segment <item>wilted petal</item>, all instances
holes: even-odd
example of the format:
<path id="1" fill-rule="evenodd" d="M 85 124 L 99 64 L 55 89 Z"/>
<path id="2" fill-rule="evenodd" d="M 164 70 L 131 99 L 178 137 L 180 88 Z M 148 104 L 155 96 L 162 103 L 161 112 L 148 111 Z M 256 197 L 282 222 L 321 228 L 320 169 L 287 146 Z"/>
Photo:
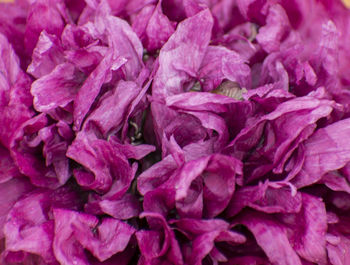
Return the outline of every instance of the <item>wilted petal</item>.
<path id="1" fill-rule="evenodd" d="M 49 34 L 45 31 L 41 32 L 37 45 L 33 52 L 31 64 L 27 67 L 27 72 L 33 75 L 34 77 L 39 78 L 49 73 L 58 65 L 64 62 L 64 58 L 63 49 L 60 44 L 58 38 L 54 35 Z"/>
<path id="2" fill-rule="evenodd" d="M 291 228 L 289 238 L 295 251 L 304 259 L 317 264 L 327 264 L 326 243 L 327 219 L 325 205 L 320 199 L 303 193 L 302 196 L 302 208 L 300 212 L 294 215 L 285 215 L 281 214 L 282 218 L 281 219 Z"/>
<path id="3" fill-rule="evenodd" d="M 182 232 L 192 241 L 191 243 L 192 247 L 190 256 L 188 257 L 187 264 L 201 264 L 205 257 L 215 250 L 215 243 L 221 242 L 225 242 L 229 244 L 239 244 L 245 242 L 245 237 L 238 233 L 228 230 L 230 229 L 229 224 L 222 220 L 218 219 L 203 220 L 193 219 L 183 218 L 185 219 L 180 219 L 173 222 L 179 229 Z"/>
<path id="4" fill-rule="evenodd" d="M 159 57 L 159 68 L 154 79 L 152 93 L 154 97 L 161 98 L 168 95 L 172 95 L 183 92 L 183 83 L 189 81 L 190 77 L 194 77 L 199 68 L 209 42 L 211 35 L 211 31 L 213 24 L 213 20 L 209 10 L 204 10 L 180 23 L 175 32 L 161 49 Z"/>
<path id="5" fill-rule="evenodd" d="M 122 57 L 113 58 L 113 53 L 109 53 L 100 63 L 96 68 L 89 76 L 79 90 L 74 101 L 74 112 L 75 130 L 79 130 L 82 124 L 84 118 L 99 93 L 102 86 L 107 80 L 107 76 L 111 70 L 113 64 L 115 65 L 114 70 L 119 69 L 126 61 L 126 59 Z"/>
<path id="6" fill-rule="evenodd" d="M 8 147 L 10 146 L 13 136 L 22 123 L 30 119 L 33 114 L 33 110 L 31 108 L 32 102 L 32 98 L 29 91 L 31 83 L 30 79 L 20 68 L 20 61 L 4 35 L 0 34 L 0 52 L 1 54 L 0 63 L 0 120 L 1 124 L 6 124 L 6 126 L 2 126 L 0 130 L 0 140 L 4 147 Z"/>
<path id="7" fill-rule="evenodd" d="M 129 81 L 130 82 L 120 81 L 115 89 L 103 95 L 103 96 L 100 100 L 99 104 L 96 108 L 88 117 L 86 121 L 86 126 L 89 126 L 89 122 L 91 126 L 96 126 L 104 137 L 106 137 L 111 133 L 117 131 L 121 128 L 124 123 L 125 117 L 130 106 L 132 102 L 137 96 L 140 92 L 141 89 L 138 87 L 136 83 Z"/>
<path id="8" fill-rule="evenodd" d="M 165 262 L 161 264 L 166 264 L 183 265 L 183 258 L 180 249 L 179 245 L 175 237 L 174 231 L 169 227 L 165 219 L 161 215 L 153 213 L 144 213 L 139 217 L 147 217 L 149 222 L 153 222 L 153 224 L 157 226 L 152 230 L 141 230 L 135 233 L 137 238 L 140 250 L 142 256 L 141 259 L 144 258 L 147 264 L 152 264 L 152 261 L 160 261 Z"/>
<path id="9" fill-rule="evenodd" d="M 7 215 L 13 206 L 21 197 L 22 196 L 33 189 L 33 187 L 30 183 L 30 182 L 23 178 L 14 178 L 12 179 L 7 181 L 0 184 L 0 191 L 1 189 L 0 196 L 0 202 L 1 206 L 0 211 L 0 238 L 4 238 L 4 226 L 6 222 L 7 216 Z"/>
<path id="10" fill-rule="evenodd" d="M 6 241 L 6 249 L 13 252 L 22 251 L 25 253 L 32 253 L 40 256 L 48 263 L 55 262 L 56 260 L 52 248 L 52 242 L 54 235 L 54 222 L 50 219 L 51 213 L 51 207 L 56 207 L 75 208 L 80 207 L 81 202 L 77 194 L 68 187 L 64 187 L 53 191 L 34 191 L 20 200 L 18 200 L 9 213 L 4 229 Z"/>
<path id="11" fill-rule="evenodd" d="M 73 64 L 67 63 L 57 65 L 52 72 L 38 79 L 33 83 L 31 88 L 31 92 L 34 97 L 34 106 L 38 111 L 43 112 L 47 112 L 54 109 L 58 107 L 64 107 L 74 100 L 78 92 L 78 91 L 84 80 L 84 75 L 76 69 Z"/>
<path id="12" fill-rule="evenodd" d="M 159 1 L 156 6 L 150 5 L 143 8 L 139 14 L 137 14 L 133 23 L 133 28 L 143 42 L 145 48 L 149 51 L 154 51 L 161 48 L 175 30 L 175 23 L 173 23 L 163 14 L 161 5 L 163 1 Z"/>
<path id="13" fill-rule="evenodd" d="M 298 187 L 302 187 L 307 186 L 316 182 L 322 178 L 322 176 L 328 172 L 342 168 L 350 161 L 350 147 L 346 135 L 348 135 L 350 126 L 350 119 L 346 119 L 339 121 L 320 129 L 311 136 L 305 143 L 305 160 L 301 171 L 292 182 Z"/>
<path id="14" fill-rule="evenodd" d="M 9 151 L 5 148 L 1 146 L 0 147 L 0 183 L 6 182 L 7 181 L 14 177 L 20 176 L 20 173 L 11 156 L 10 155 Z"/>
<path id="15" fill-rule="evenodd" d="M 85 248 L 90 251 L 93 255 L 101 261 L 105 261 L 116 253 L 121 252 L 125 250 L 129 242 L 131 237 L 136 230 L 126 223 L 121 221 L 110 218 L 104 218 L 101 223 L 97 227 L 98 238 L 95 236 L 91 230 L 91 228 L 95 228 L 96 224 L 92 224 L 87 226 L 72 224 L 72 226 L 76 240 Z"/>
<path id="16" fill-rule="evenodd" d="M 203 86 L 203 91 L 210 91 L 218 87 L 225 78 L 233 82 L 237 82 L 241 87 L 248 88 L 250 87 L 250 70 L 241 56 L 237 53 L 226 48 L 218 46 L 209 46 L 206 53 L 199 71 L 199 77 Z"/>
<path id="17" fill-rule="evenodd" d="M 126 194 L 121 198 L 116 200 L 105 198 L 92 194 L 84 208 L 87 213 L 92 214 L 107 214 L 117 219 L 121 219 L 123 220 L 132 218 L 138 216 L 141 212 L 141 205 L 137 197 L 131 194 Z"/>
<path id="18" fill-rule="evenodd" d="M 243 187 L 235 191 L 235 192 L 226 211 L 229 217 L 235 215 L 240 212 L 243 208 L 247 206 L 262 212 L 269 213 L 288 213 L 299 212 L 301 208 L 302 204 L 302 199 L 300 193 L 293 195 L 289 187 L 283 186 L 279 187 L 275 187 L 267 182 L 261 183 L 257 186 L 249 186 Z"/>
<path id="19" fill-rule="evenodd" d="M 28 14 L 24 41 L 25 43 L 27 52 L 30 54 L 36 45 L 40 34 L 44 29 L 48 34 L 53 34 L 60 38 L 61 34 L 65 25 L 65 21 L 63 20 L 61 10 L 63 1 L 49 1 L 41 0 L 37 1 L 30 6 L 29 14 Z"/>
<path id="20" fill-rule="evenodd" d="M 292 265 L 290 264 L 300 265 L 302 264 L 300 259 L 296 253 L 293 249 L 288 239 L 286 229 L 280 224 L 271 218 L 269 216 L 252 212 L 249 213 L 240 218 L 240 222 L 246 226 L 254 235 L 259 246 L 262 248 L 269 259 L 270 262 L 283 265 Z"/>
<path id="21" fill-rule="evenodd" d="M 290 27 L 287 15 L 284 10 L 280 5 L 277 4 L 270 7 L 269 10 L 266 23 L 267 24 L 259 29 L 259 33 L 256 37 L 258 41 L 267 52 L 273 52 L 279 50 L 280 43 L 288 32 Z"/>
<path id="22" fill-rule="evenodd" d="M 114 186 L 113 191 L 121 196 L 124 194 L 128 188 L 133 178 L 134 173 L 126 158 L 119 149 L 115 147 L 107 141 L 93 137 L 90 137 L 87 133 L 81 132 L 69 147 L 67 152 L 67 156 L 84 166 L 85 168 L 79 168 L 74 170 L 74 174 L 79 184 L 87 188 L 102 192 L 108 192 L 112 187 L 112 183 Z"/>

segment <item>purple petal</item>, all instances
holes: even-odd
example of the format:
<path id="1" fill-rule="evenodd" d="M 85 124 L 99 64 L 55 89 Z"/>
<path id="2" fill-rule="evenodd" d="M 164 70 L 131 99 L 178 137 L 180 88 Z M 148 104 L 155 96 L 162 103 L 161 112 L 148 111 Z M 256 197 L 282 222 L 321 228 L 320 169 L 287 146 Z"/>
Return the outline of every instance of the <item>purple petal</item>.
<path id="1" fill-rule="evenodd" d="M 154 79 L 152 93 L 154 97 L 161 98 L 165 96 L 177 94 L 183 92 L 182 86 L 183 82 L 188 81 L 191 76 L 194 77 L 200 66 L 210 39 L 213 20 L 209 10 L 203 10 L 194 16 L 185 20 L 178 25 L 177 29 L 160 51 L 159 60 L 159 68 Z"/>

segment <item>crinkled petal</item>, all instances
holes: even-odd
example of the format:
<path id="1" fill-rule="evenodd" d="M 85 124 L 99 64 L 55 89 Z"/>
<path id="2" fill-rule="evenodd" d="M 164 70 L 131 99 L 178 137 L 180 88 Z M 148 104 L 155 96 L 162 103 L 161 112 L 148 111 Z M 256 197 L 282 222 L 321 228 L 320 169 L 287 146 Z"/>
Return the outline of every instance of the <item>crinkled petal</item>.
<path id="1" fill-rule="evenodd" d="M 326 244 L 327 220 L 325 205 L 320 199 L 303 193 L 302 196 L 302 201 L 303 205 L 300 212 L 294 215 L 285 214 L 282 218 L 288 225 L 292 225 L 289 238 L 295 251 L 303 258 L 313 263 L 322 264 L 327 264 Z M 294 221 L 289 223 L 292 219 Z"/>
<path id="2" fill-rule="evenodd" d="M 256 37 L 261 46 L 268 52 L 273 52 L 279 50 L 280 43 L 288 32 L 290 26 L 287 15 L 284 10 L 280 5 L 277 4 L 270 7 L 269 10 L 265 26 L 260 28 L 257 36 Z"/>
<path id="3" fill-rule="evenodd" d="M 113 190 L 116 194 L 123 195 L 129 187 L 130 184 L 134 176 L 134 173 L 125 156 L 120 150 L 107 141 L 93 137 L 90 137 L 87 133 L 81 132 L 69 147 L 67 152 L 67 156 L 85 167 L 76 169 L 73 172 L 79 184 L 87 188 L 102 192 L 106 192 L 111 189 L 113 183 Z"/>
<path id="4" fill-rule="evenodd" d="M 27 72 L 31 74 L 36 78 L 39 78 L 49 73 L 58 65 L 64 62 L 64 58 L 63 49 L 60 44 L 58 39 L 55 35 L 49 34 L 45 31 L 41 31 L 38 42 L 33 52 L 31 64 L 27 67 Z"/>
<path id="5" fill-rule="evenodd" d="M 342 168 L 350 161 L 349 143 L 346 136 L 350 127 L 350 119 L 346 119 L 339 121 L 320 129 L 311 136 L 305 143 L 305 160 L 302 169 L 292 182 L 298 187 L 302 187 L 310 185 L 316 182 L 322 178 L 322 176 L 328 172 Z"/>
<path id="6" fill-rule="evenodd" d="M 159 68 L 154 79 L 153 84 L 152 95 L 155 97 L 161 98 L 165 96 L 172 95 L 183 92 L 183 83 L 194 77 L 199 69 L 201 62 L 203 58 L 211 36 L 211 31 L 213 24 L 213 20 L 209 10 L 203 10 L 194 16 L 185 20 L 178 25 L 177 29 L 160 51 L 159 60 Z"/>
<path id="7" fill-rule="evenodd" d="M 252 212 L 250 212 L 240 218 L 241 223 L 248 227 L 248 228 L 254 235 L 259 246 L 263 249 L 269 260 L 272 263 L 284 265 L 291 265 L 293 264 L 298 265 L 302 264 L 301 260 L 293 249 L 291 244 L 288 239 L 286 229 L 280 224 L 268 216 Z"/>

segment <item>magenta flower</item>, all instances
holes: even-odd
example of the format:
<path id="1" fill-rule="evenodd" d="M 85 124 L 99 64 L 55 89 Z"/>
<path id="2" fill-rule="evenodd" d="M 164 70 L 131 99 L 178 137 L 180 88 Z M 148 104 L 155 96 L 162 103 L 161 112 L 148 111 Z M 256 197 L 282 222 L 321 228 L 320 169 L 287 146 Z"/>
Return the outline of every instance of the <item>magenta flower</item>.
<path id="1" fill-rule="evenodd" d="M 0 0 L 0 265 L 116 265 L 242 265 L 253 264 L 298 265 L 319 264 L 345 265 L 350 264 L 350 106 L 350 2 L 346 0 L 146 0 Z"/>

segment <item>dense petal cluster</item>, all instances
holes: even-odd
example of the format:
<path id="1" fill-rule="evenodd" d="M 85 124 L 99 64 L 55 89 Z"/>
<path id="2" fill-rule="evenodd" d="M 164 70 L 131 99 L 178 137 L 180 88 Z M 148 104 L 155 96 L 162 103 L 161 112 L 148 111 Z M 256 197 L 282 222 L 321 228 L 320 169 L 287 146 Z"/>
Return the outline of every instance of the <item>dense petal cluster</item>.
<path id="1" fill-rule="evenodd" d="M 342 0 L 28 0 L 7 0 L 0 3 L 0 265 L 129 265 L 259 265 L 263 264 L 286 265 L 343 265 L 350 264 L 350 19 L 349 3 Z"/>

